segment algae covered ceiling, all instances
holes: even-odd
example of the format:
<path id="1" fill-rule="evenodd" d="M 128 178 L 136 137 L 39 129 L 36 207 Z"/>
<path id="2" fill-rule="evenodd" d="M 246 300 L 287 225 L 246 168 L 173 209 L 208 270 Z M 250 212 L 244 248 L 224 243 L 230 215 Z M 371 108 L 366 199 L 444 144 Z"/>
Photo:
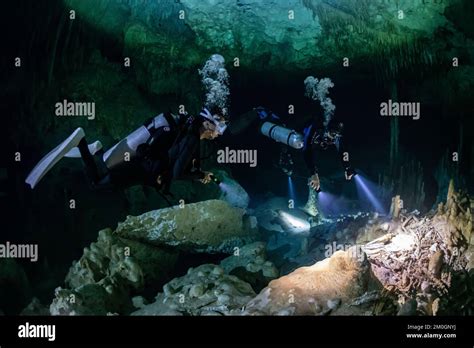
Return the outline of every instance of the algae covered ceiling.
<path id="1" fill-rule="evenodd" d="M 473 47 L 472 34 L 461 29 L 459 16 L 465 12 L 465 3 L 460 0 L 161 0 L 157 1 L 131 0 L 64 0 L 65 6 L 92 25 L 124 44 L 124 53 L 141 60 L 156 63 L 161 61 L 185 67 L 199 65 L 210 52 L 218 52 L 231 59 L 238 57 L 242 66 L 274 69 L 311 68 L 343 63 L 343 58 L 377 61 L 378 56 L 388 57 L 393 56 L 392 68 L 396 69 L 408 63 L 430 63 L 439 58 L 439 52 L 449 53 L 449 49 Z M 456 12 L 456 22 L 449 14 Z"/>

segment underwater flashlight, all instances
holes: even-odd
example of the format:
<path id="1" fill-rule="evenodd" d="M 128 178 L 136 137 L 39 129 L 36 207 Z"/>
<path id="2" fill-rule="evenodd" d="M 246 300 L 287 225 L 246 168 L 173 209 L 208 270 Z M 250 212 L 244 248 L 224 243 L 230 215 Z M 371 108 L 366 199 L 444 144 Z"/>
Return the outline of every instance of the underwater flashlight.
<path id="1" fill-rule="evenodd" d="M 221 183 L 221 182 L 216 176 L 212 174 L 210 177 L 211 181 L 218 185 L 222 184 Z"/>

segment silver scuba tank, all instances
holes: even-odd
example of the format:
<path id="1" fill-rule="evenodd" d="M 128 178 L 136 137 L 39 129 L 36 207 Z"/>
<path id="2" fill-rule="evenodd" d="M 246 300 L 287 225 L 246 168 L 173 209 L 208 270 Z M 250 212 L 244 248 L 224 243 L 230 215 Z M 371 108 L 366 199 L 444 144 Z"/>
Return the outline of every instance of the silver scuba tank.
<path id="1" fill-rule="evenodd" d="M 294 130 L 289 129 L 275 124 L 270 122 L 265 122 L 261 127 L 261 133 L 277 142 L 283 143 L 293 148 L 298 149 L 303 148 L 304 144 L 304 140 L 303 136 Z"/>

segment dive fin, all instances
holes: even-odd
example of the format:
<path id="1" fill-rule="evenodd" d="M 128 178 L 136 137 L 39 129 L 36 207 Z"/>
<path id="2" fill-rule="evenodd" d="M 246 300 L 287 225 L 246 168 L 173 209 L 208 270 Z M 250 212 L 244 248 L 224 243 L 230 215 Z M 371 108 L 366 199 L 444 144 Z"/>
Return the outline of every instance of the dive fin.
<path id="1" fill-rule="evenodd" d="M 33 189 L 36 185 L 49 170 L 73 148 L 77 146 L 79 143 L 85 136 L 84 130 L 81 128 L 77 128 L 69 137 L 49 153 L 41 159 L 28 176 L 25 181 Z"/>

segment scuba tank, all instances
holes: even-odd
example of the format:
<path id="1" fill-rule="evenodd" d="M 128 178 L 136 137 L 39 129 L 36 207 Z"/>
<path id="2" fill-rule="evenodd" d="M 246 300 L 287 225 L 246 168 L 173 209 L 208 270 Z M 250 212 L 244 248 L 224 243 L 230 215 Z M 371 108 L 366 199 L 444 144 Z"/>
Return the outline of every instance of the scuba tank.
<path id="1" fill-rule="evenodd" d="M 304 140 L 303 136 L 294 130 L 289 129 L 282 126 L 277 125 L 271 122 L 265 122 L 261 127 L 260 131 L 264 135 L 277 142 L 282 143 L 296 149 L 302 149 L 304 145 Z"/>

